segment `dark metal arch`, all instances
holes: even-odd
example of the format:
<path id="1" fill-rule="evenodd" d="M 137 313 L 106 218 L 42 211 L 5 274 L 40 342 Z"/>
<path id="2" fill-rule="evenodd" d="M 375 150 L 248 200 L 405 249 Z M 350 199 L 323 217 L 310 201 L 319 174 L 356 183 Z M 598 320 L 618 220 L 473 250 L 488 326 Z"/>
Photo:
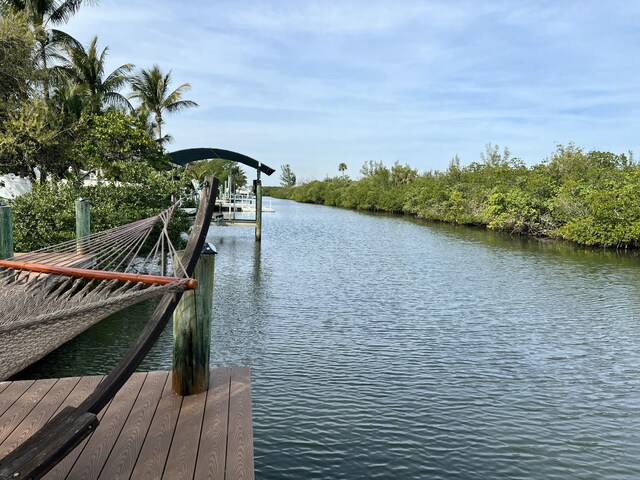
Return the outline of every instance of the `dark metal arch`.
<path id="1" fill-rule="evenodd" d="M 215 148 L 193 148 L 189 149 L 184 149 L 169 153 L 172 163 L 182 166 L 195 161 L 210 159 L 220 159 L 229 160 L 244 164 L 248 166 L 259 170 L 267 175 L 273 174 L 275 170 L 267 165 L 263 164 L 252 158 L 237 152 Z"/>

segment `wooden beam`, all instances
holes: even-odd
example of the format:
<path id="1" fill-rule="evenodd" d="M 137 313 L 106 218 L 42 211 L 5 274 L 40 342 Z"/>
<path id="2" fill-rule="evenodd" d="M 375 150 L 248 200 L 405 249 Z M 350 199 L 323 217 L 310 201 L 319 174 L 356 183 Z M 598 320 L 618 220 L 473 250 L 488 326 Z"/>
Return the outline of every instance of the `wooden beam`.
<path id="1" fill-rule="evenodd" d="M 76 278 L 80 278 L 104 280 L 117 280 L 123 282 L 128 282 L 141 283 L 149 285 L 164 285 L 183 279 L 179 277 L 171 277 L 110 271 L 67 267 L 53 265 L 7 260 L 0 260 L 0 267 L 8 268 L 18 270 L 66 276 Z M 189 278 L 185 285 L 189 289 L 194 289 L 197 285 L 197 281 Z"/>

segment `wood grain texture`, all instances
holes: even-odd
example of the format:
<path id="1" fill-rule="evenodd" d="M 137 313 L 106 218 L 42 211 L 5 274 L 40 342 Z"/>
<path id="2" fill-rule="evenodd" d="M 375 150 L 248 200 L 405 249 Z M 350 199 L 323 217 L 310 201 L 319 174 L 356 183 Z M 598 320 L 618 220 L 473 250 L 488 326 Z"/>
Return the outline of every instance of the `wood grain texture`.
<path id="1" fill-rule="evenodd" d="M 162 477 L 182 404 L 183 397 L 173 394 L 169 378 L 164 387 L 161 398 L 152 421 L 150 428 L 132 474 L 132 478 L 139 480 L 156 480 Z"/>
<path id="2" fill-rule="evenodd" d="M 193 479 L 194 475 L 196 459 L 206 399 L 206 392 L 201 394 L 184 397 L 172 443 L 167 460 L 163 478 L 175 480 L 180 480 Z"/>
<path id="3" fill-rule="evenodd" d="M 247 367 L 210 369 L 211 384 L 208 392 L 186 398 L 172 394 L 169 372 L 135 373 L 110 403 L 100 413 L 101 423 L 91 437 L 81 444 L 44 477 L 48 480 L 69 479 L 115 479 L 128 478 L 140 480 L 172 479 L 254 479 L 253 436 L 251 418 L 250 371 Z M 0 402 L 9 417 L 0 415 L 0 422 L 8 425 L 7 418 L 14 422 L 25 411 L 19 404 L 23 396 L 34 405 L 7 437 L 0 449 L 10 449 L 16 437 L 27 436 L 66 406 L 77 406 L 90 394 L 104 377 L 92 376 L 79 379 L 63 379 L 47 390 L 41 381 L 4 382 Z M 33 395 L 40 391 L 39 402 Z"/>
<path id="4" fill-rule="evenodd" d="M 137 398 L 147 373 L 138 373 L 133 375 L 120 391 L 116 395 L 107 409 L 99 427 L 89 439 L 69 474 L 69 478 L 97 479 L 125 423 L 133 405 Z"/>
<path id="5" fill-rule="evenodd" d="M 102 471 L 99 478 L 108 480 L 113 479 L 128 479 L 131 475 L 157 407 L 163 390 L 168 378 L 168 372 L 150 372 L 147 376 L 139 395 Z"/>
<path id="6" fill-rule="evenodd" d="M 84 376 L 86 377 L 81 377 L 73 389 L 55 413 L 56 414 L 67 406 L 77 406 L 94 390 L 104 376 Z"/>
<path id="7" fill-rule="evenodd" d="M 50 419 L 59 408 L 79 381 L 80 377 L 67 378 L 59 379 L 36 406 L 13 431 L 7 438 L 0 442 L 0 458 L 4 457 L 38 430 Z"/>
<path id="8" fill-rule="evenodd" d="M 56 383 L 56 379 L 51 379 L 47 380 L 38 380 L 31 385 L 4 413 L 0 419 L 0 444 L 4 441 L 22 421 L 36 406 L 46 394 Z"/>
<path id="9" fill-rule="evenodd" d="M 250 387 L 250 371 L 248 367 L 238 367 L 231 370 L 229 418 L 226 475 L 226 479 L 232 480 L 249 479 L 254 479 L 253 431 L 252 426 L 252 413 Z"/>
<path id="10" fill-rule="evenodd" d="M 7 409 L 9 409 L 18 398 L 35 383 L 32 379 L 27 381 L 10 382 L 8 386 L 3 391 L 0 397 L 0 418 L 3 416 Z"/>
<path id="11" fill-rule="evenodd" d="M 56 465 L 58 459 L 62 458 L 72 451 L 82 440 L 95 431 L 99 423 L 97 416 L 91 413 L 79 411 L 76 407 L 66 407 L 40 430 L 33 435 L 18 448 L 2 459 L 2 465 L 0 465 L 0 478 L 7 479 L 21 478 L 34 479 L 42 478 L 48 471 Z"/>
<path id="12" fill-rule="evenodd" d="M 227 449 L 227 436 L 230 378 L 230 368 L 217 368 L 210 371 L 210 387 L 207 393 L 203 423 L 196 465 L 195 479 L 224 479 Z"/>
<path id="13" fill-rule="evenodd" d="M 5 381 L 1 382 L 0 383 L 0 394 L 9 386 L 11 382 Z"/>
<path id="14" fill-rule="evenodd" d="M 45 480 L 57 480 L 66 479 L 71 469 L 75 464 L 90 438 L 89 437 L 80 444 L 55 467 L 48 473 L 44 477 Z M 71 393 L 66 402 L 68 404 L 61 406 L 78 406 L 95 388 L 105 376 L 92 376 L 88 377 L 83 377 L 75 389 Z M 103 411 L 98 414 L 98 419 L 102 419 L 108 407 L 106 407 Z"/>

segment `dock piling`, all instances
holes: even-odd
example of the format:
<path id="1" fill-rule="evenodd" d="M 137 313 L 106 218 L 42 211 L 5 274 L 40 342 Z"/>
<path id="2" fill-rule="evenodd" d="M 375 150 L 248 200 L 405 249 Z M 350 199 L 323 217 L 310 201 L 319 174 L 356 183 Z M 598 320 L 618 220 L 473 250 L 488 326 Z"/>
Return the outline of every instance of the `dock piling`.
<path id="1" fill-rule="evenodd" d="M 259 166 L 257 170 L 256 191 L 256 218 L 255 237 L 256 241 L 261 241 L 262 212 L 262 190 L 260 174 L 260 168 L 261 164 L 259 162 Z"/>
<path id="2" fill-rule="evenodd" d="M 77 253 L 81 254 L 85 253 L 88 240 L 84 238 L 90 236 L 90 204 L 89 200 L 80 198 L 75 202 L 76 225 Z"/>
<path id="3" fill-rule="evenodd" d="M 183 396 L 194 395 L 205 391 L 209 388 L 211 325 L 213 302 L 213 282 L 215 266 L 215 247 L 207 242 L 204 247 L 193 276 L 198 282 L 197 289 L 185 291 L 173 315 L 174 348 L 173 353 L 172 388 L 175 393 Z"/>
<path id="4" fill-rule="evenodd" d="M 14 248 L 12 226 L 12 207 L 3 205 L 0 201 L 0 260 L 10 259 L 13 258 L 14 253 L 13 252 Z"/>

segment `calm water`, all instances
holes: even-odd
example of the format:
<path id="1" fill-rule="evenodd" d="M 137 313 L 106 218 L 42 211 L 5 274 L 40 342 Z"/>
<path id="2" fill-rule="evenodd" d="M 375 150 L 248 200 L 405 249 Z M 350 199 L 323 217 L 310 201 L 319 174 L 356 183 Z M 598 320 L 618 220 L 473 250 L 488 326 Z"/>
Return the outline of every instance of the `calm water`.
<path id="1" fill-rule="evenodd" d="M 218 247 L 212 356 L 215 365 L 251 365 L 256 464 L 258 479 L 391 479 L 402 478 L 449 479 L 508 478 L 539 479 L 638 479 L 640 473 L 640 261 L 635 257 L 579 250 L 562 244 L 519 239 L 471 229 L 432 225 L 323 207 L 274 200 L 275 214 L 266 214 L 262 245 L 255 244 L 252 229 L 211 228 L 210 238 Z M 125 349 L 154 305 L 143 305 L 102 323 L 24 373 L 23 378 L 106 372 Z M 167 331 L 142 368 L 169 369 L 171 362 L 171 334 Z"/>

